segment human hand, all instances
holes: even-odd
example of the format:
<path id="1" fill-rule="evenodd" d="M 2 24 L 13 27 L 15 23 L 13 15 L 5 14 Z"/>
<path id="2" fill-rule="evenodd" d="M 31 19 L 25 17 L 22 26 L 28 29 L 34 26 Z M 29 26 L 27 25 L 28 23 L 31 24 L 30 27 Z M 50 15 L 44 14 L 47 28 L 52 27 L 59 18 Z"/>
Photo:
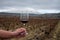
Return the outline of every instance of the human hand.
<path id="1" fill-rule="evenodd" d="M 15 32 L 18 34 L 15 36 L 20 37 L 25 37 L 27 33 L 26 29 L 24 28 L 18 28 L 18 30 L 17 28 Z"/>

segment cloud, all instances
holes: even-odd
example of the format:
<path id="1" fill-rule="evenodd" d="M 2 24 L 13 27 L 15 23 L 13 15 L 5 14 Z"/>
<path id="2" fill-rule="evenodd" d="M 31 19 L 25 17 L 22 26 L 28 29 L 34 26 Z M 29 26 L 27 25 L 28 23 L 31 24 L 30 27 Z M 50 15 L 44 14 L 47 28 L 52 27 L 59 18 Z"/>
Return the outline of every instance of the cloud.
<path id="1" fill-rule="evenodd" d="M 7 8 L 1 9 L 0 8 L 0 12 L 7 12 L 18 13 L 33 13 L 37 12 L 35 9 L 27 7 L 23 8 L 16 8 L 12 7 L 14 8 L 8 7 Z"/>
<path id="2" fill-rule="evenodd" d="M 16 13 L 33 13 L 38 14 L 38 13 L 42 14 L 47 13 L 59 13 L 60 11 L 60 10 L 58 10 L 52 9 L 54 10 L 50 9 L 36 9 L 28 7 L 20 8 L 8 7 L 7 7 L 3 9 L 0 9 L 0 12 L 5 12 Z"/>
<path id="3" fill-rule="evenodd" d="M 32 7 L 36 9 L 60 9 L 60 0 L 0 0 L 0 8 L 9 7 Z"/>
<path id="4" fill-rule="evenodd" d="M 39 12 L 44 14 L 45 13 L 60 13 L 60 10 L 56 10 L 46 9 L 39 9 L 41 10 L 36 10 Z"/>

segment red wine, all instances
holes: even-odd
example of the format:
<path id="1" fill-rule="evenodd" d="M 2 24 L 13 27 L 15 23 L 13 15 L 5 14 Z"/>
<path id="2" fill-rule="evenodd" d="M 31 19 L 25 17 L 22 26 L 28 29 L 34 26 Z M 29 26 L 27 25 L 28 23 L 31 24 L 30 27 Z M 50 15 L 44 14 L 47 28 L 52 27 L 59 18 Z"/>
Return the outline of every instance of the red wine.
<path id="1" fill-rule="evenodd" d="M 29 21 L 20 21 L 23 23 L 27 23 Z"/>
<path id="2" fill-rule="evenodd" d="M 29 19 L 29 14 L 27 13 L 21 13 L 20 18 L 21 22 L 23 23 L 27 23 Z"/>

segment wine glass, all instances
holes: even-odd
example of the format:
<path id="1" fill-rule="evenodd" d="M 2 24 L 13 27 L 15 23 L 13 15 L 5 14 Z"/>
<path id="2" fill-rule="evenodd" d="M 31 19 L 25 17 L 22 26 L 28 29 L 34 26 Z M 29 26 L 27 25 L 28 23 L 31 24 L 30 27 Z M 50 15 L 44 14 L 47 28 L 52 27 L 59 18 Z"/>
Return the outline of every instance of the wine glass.
<path id="1" fill-rule="evenodd" d="M 26 25 L 27 21 L 28 23 L 29 18 L 29 14 L 27 13 L 21 13 L 20 15 L 20 19 L 23 25 Z"/>

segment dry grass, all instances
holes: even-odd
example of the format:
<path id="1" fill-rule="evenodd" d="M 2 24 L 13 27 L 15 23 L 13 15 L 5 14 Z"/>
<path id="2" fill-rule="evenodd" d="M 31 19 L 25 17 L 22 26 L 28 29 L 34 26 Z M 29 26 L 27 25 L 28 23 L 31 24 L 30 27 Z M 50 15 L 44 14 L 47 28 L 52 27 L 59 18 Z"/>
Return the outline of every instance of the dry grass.
<path id="1" fill-rule="evenodd" d="M 59 21 L 59 19 L 32 19 L 31 17 L 28 23 L 25 24 L 27 25 L 23 25 L 23 23 L 21 23 L 19 17 L 8 17 L 10 18 L 4 17 L 0 17 L 0 29 L 6 30 L 9 31 L 13 31 L 18 28 L 22 27 L 26 28 L 29 34 L 25 37 L 23 38 L 18 38 L 6 39 L 0 39 L 3 40 L 57 40 L 53 38 L 55 37 L 54 34 L 55 36 L 54 32 L 57 30 L 54 28 L 57 28 L 56 24 L 57 25 Z M 59 26 L 60 26 L 60 25 L 59 24 Z"/>

